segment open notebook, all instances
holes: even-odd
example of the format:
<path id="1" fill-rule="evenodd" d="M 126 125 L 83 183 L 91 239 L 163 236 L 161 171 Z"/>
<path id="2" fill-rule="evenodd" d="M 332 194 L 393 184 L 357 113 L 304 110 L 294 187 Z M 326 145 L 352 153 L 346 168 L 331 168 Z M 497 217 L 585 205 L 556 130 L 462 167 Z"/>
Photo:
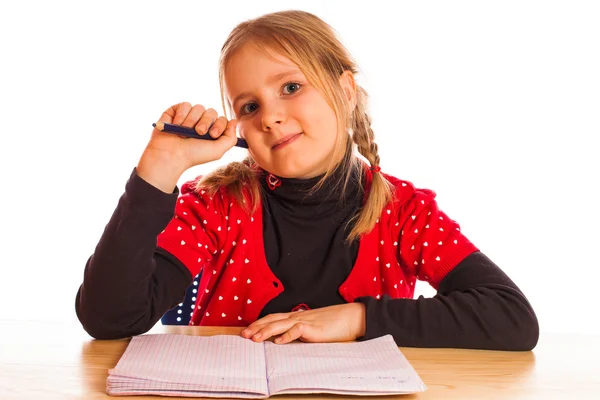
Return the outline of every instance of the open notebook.
<path id="1" fill-rule="evenodd" d="M 375 395 L 404 394 L 424 391 L 426 387 L 418 375 L 396 345 L 391 335 L 361 342 L 331 343 L 305 343 L 299 342 L 277 345 L 269 341 L 259 343 L 234 335 L 220 335 L 208 337 L 173 334 L 146 334 L 133 337 L 124 353 L 114 368 L 109 370 L 107 382 L 107 393 L 114 396 L 125 395 L 159 395 L 166 396 L 263 398 L 278 394 L 305 393 L 327 393 L 347 395 Z"/>

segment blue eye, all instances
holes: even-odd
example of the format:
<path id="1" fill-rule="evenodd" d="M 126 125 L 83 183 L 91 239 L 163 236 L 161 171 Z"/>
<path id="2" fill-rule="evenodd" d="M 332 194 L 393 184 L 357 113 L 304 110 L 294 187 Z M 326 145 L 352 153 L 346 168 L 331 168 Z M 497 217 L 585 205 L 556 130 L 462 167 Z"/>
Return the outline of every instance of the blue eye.
<path id="1" fill-rule="evenodd" d="M 287 95 L 293 94 L 299 91 L 302 85 L 296 82 L 289 82 L 283 85 L 283 93 Z M 240 115 L 244 115 L 249 114 L 255 111 L 258 106 L 256 103 L 251 102 L 244 105 L 240 108 Z M 288 91 L 285 90 L 287 87 Z"/>
<path id="2" fill-rule="evenodd" d="M 289 82 L 284 85 L 284 89 L 286 88 L 290 88 L 295 87 L 295 89 L 292 89 L 290 94 L 297 92 L 300 88 L 300 84 L 299 84 L 295 82 Z"/>
<path id="3" fill-rule="evenodd" d="M 243 115 L 254 112 L 255 110 L 255 108 L 251 110 L 249 110 L 247 109 L 251 106 L 257 106 L 257 104 L 255 103 L 246 103 L 241 109 L 241 114 Z"/>

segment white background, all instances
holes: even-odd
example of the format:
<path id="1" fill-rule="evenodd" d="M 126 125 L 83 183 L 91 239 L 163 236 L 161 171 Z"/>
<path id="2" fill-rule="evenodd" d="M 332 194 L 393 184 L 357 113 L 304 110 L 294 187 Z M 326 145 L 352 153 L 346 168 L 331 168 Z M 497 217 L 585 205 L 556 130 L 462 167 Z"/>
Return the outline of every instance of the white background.
<path id="1" fill-rule="evenodd" d="M 436 191 L 440 208 L 461 225 L 463 233 L 504 270 L 524 292 L 536 310 L 542 332 L 599 333 L 598 310 L 599 246 L 598 138 L 600 129 L 600 6 L 595 1 L 411 2 L 300 1 L 209 2 L 191 1 L 133 2 L 2 2 L 0 31 L 1 197 L 0 319 L 75 321 L 74 299 L 85 266 L 149 137 L 153 123 L 168 106 L 185 100 L 221 110 L 217 74 L 218 53 L 229 31 L 240 21 L 273 11 L 296 8 L 315 13 L 332 25 L 358 61 L 363 74 L 357 79 L 371 94 L 371 112 L 384 171 Z M 235 148 L 221 161 L 188 170 L 179 183 L 227 162 L 244 157 L 244 150 Z M 432 296 L 435 291 L 421 283 L 417 293 Z"/>

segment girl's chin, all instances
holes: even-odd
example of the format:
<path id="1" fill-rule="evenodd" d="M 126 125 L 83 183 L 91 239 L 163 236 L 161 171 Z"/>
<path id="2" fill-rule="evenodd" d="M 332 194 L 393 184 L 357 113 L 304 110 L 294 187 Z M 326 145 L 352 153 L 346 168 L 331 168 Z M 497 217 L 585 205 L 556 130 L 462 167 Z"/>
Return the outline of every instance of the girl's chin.
<path id="1" fill-rule="evenodd" d="M 271 169 L 265 168 L 266 170 L 279 177 L 286 178 L 307 179 L 319 176 L 326 172 L 326 167 L 320 168 L 311 167 L 307 162 L 307 165 L 273 165 Z"/>

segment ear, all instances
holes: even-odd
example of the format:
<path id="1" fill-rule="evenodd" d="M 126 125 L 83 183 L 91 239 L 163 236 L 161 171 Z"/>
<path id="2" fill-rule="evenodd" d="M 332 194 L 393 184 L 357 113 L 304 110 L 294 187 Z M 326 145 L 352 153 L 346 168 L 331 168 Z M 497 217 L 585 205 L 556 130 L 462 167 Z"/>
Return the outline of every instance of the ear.
<path id="1" fill-rule="evenodd" d="M 344 91 L 348 106 L 350 111 L 353 112 L 356 107 L 357 102 L 356 85 L 353 72 L 346 70 L 340 75 L 339 81 L 340 85 Z"/>

